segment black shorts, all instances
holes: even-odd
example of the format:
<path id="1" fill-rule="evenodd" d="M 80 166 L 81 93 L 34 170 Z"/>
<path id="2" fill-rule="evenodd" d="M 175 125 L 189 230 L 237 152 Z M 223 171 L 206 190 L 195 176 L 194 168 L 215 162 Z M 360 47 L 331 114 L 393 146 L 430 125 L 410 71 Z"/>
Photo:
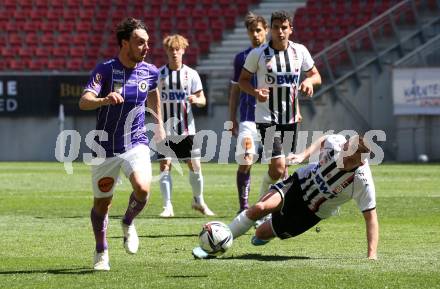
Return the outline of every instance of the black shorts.
<path id="1" fill-rule="evenodd" d="M 257 123 L 256 126 L 259 131 L 261 136 L 261 140 L 263 147 L 263 154 L 266 159 L 269 159 L 281 156 L 282 155 L 287 155 L 291 152 L 295 152 L 297 129 L 297 123 L 287 124 L 282 124 L 274 125 L 276 124 Z"/>
<path id="2" fill-rule="evenodd" d="M 283 207 L 279 212 L 272 213 L 272 227 L 277 237 L 281 239 L 285 239 L 299 235 L 311 228 L 322 220 L 312 212 L 309 209 L 302 198 L 302 192 L 296 172 L 293 176 L 294 180 L 292 185 L 289 190 L 285 193 Z"/>
<path id="3" fill-rule="evenodd" d="M 171 159 L 186 160 L 200 158 L 201 153 L 200 146 L 196 143 L 194 143 L 194 135 L 188 136 L 167 136 L 164 141 L 163 141 L 157 145 L 158 151 L 158 155 L 157 159 L 160 160 Z"/>

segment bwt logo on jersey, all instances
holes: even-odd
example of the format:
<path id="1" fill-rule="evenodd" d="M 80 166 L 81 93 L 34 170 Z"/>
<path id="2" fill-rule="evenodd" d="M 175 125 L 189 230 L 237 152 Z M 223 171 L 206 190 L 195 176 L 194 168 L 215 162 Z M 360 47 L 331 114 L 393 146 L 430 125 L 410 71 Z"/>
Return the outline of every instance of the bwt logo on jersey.
<path id="1" fill-rule="evenodd" d="M 276 75 L 272 74 L 266 74 L 265 81 L 267 84 L 274 85 L 293 84 L 298 82 L 299 75 L 295 75 L 290 73 L 286 74 L 281 74 L 277 73 Z"/>
<path id="2" fill-rule="evenodd" d="M 188 94 L 185 92 L 180 91 L 176 92 L 172 92 L 172 91 L 168 93 L 162 92 L 161 96 L 162 100 L 172 100 L 170 101 L 178 100 L 176 101 L 184 100 L 186 99 Z"/>

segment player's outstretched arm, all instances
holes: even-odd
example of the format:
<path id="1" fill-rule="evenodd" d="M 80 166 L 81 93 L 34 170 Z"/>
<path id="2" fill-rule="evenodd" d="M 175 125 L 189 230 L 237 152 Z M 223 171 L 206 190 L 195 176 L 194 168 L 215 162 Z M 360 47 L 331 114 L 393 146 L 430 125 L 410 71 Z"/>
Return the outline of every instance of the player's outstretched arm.
<path id="1" fill-rule="evenodd" d="M 150 92 L 149 91 L 147 102 L 147 106 L 151 111 L 151 113 L 155 123 L 157 124 L 154 136 L 154 139 L 158 142 L 159 142 L 165 138 L 165 132 L 163 126 L 163 122 L 161 112 L 161 106 L 159 90 L 157 88 Z"/>
<path id="2" fill-rule="evenodd" d="M 368 259 L 372 260 L 376 260 L 377 258 L 377 249 L 379 238 L 379 227 L 376 209 L 372 209 L 363 213 L 366 225 L 366 230 L 368 246 L 368 251 L 367 255 Z"/>
<path id="3" fill-rule="evenodd" d="M 316 141 L 302 152 L 303 153 L 297 154 L 289 154 L 286 160 L 289 164 L 298 164 L 303 162 L 309 159 L 311 155 L 319 151 L 322 147 L 326 139 L 326 136 L 322 136 Z"/>
<path id="4" fill-rule="evenodd" d="M 123 103 L 124 101 L 123 97 L 118 93 L 114 92 L 109 93 L 105 98 L 99 98 L 93 93 L 89 91 L 86 91 L 81 97 L 79 103 L 79 108 L 82 110 L 94 110 L 102 106 L 107 105 L 115 105 Z"/>

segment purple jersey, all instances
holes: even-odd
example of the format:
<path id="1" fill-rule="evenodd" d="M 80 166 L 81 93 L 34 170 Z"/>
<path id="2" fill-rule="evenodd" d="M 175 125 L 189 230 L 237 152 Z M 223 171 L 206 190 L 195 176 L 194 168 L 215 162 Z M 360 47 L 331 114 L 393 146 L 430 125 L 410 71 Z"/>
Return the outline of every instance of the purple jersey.
<path id="1" fill-rule="evenodd" d="M 143 144 L 148 145 L 148 139 L 145 133 L 145 105 L 149 91 L 154 90 L 157 86 L 158 74 L 158 70 L 154 65 L 144 62 L 138 63 L 136 67 L 132 69 L 124 66 L 117 57 L 96 66 L 84 91 L 89 91 L 101 98 L 105 97 L 111 92 L 116 92 L 122 95 L 124 102 L 118 105 L 111 105 L 103 106 L 97 109 L 97 119 L 96 130 L 104 130 L 108 135 L 108 139 L 104 141 L 102 135 L 94 139 L 106 150 L 106 157 L 111 157 L 122 153 L 139 144 Z"/>
<path id="2" fill-rule="evenodd" d="M 240 93 L 240 122 L 246 121 L 250 121 L 255 122 L 255 116 L 256 98 L 242 91 Z M 234 83 L 238 83 L 239 78 L 240 74 L 245 62 L 246 57 L 253 48 L 250 47 L 245 50 L 239 53 L 235 56 L 234 63 L 234 75 L 231 81 Z M 256 87 L 256 78 L 257 77 L 253 76 L 252 81 L 253 86 Z"/>

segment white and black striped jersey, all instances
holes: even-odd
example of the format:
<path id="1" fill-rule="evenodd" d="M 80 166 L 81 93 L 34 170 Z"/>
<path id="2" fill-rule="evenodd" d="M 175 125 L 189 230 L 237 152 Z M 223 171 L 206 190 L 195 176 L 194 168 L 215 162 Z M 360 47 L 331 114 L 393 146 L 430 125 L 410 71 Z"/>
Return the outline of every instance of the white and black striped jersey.
<path id="1" fill-rule="evenodd" d="M 301 193 L 304 201 L 310 210 L 322 219 L 327 218 L 337 213 L 339 206 L 353 198 L 362 212 L 376 208 L 375 192 L 375 188 L 369 165 L 366 163 L 356 169 L 349 171 L 343 171 L 337 167 L 337 160 L 344 144 L 346 141 L 345 137 L 340 135 L 329 135 L 325 141 L 320 153 L 319 163 L 310 164 L 300 168 L 296 171 L 302 191 Z M 285 193 L 292 185 L 294 178 L 291 177 L 286 180 L 275 185 L 274 188 Z"/>
<path id="2" fill-rule="evenodd" d="M 167 136 L 178 135 L 195 135 L 196 131 L 191 105 L 188 101 L 188 96 L 197 93 L 203 89 L 201 80 L 199 74 L 193 69 L 183 64 L 180 70 L 170 70 L 167 64 L 159 68 L 159 75 L 158 86 L 161 96 L 161 109 L 165 130 Z"/>
<path id="3" fill-rule="evenodd" d="M 297 98 L 301 71 L 308 71 L 313 68 L 314 62 L 307 48 L 303 45 L 289 41 L 287 50 L 279 51 L 272 48 L 270 42 L 252 50 L 247 57 L 244 65 L 244 69 L 253 74 L 257 74 L 257 88 L 269 88 L 269 99 L 265 102 L 257 102 L 255 115 L 256 119 L 256 123 L 262 123 L 283 124 L 294 123 L 297 110 L 298 102 Z"/>

